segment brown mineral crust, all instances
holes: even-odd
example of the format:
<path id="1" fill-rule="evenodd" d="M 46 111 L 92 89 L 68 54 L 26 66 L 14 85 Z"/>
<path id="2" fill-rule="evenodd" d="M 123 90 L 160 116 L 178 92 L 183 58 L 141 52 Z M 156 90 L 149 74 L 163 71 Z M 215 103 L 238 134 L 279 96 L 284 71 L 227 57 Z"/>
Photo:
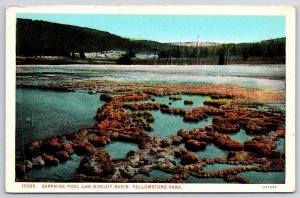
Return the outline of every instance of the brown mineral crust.
<path id="1" fill-rule="evenodd" d="M 239 151 L 243 150 L 243 145 L 238 142 L 231 139 L 230 138 L 229 136 L 223 135 L 219 133 L 213 132 L 214 131 L 206 132 L 204 128 L 200 128 L 198 129 L 194 129 L 189 131 L 187 130 L 179 130 L 177 133 L 177 135 L 182 137 L 184 141 L 188 141 L 191 139 L 208 143 L 214 143 L 221 148 L 226 150 Z"/>
<path id="2" fill-rule="evenodd" d="M 240 125 L 238 124 L 223 124 L 217 123 L 219 124 L 214 124 L 212 125 L 215 131 L 217 131 L 223 133 L 234 133 L 239 131 L 240 129 Z"/>
<path id="3" fill-rule="evenodd" d="M 30 154 L 26 154 L 26 157 L 29 161 L 35 167 L 41 167 L 45 165 L 50 166 L 56 166 L 58 165 L 60 161 L 64 161 L 70 158 L 70 157 L 74 152 L 74 151 L 71 144 L 63 142 L 65 141 L 65 136 L 60 135 L 56 137 L 45 138 L 44 140 L 40 141 L 34 141 L 28 144 L 28 150 L 32 149 Z M 33 153 L 32 145 L 34 145 L 34 151 Z"/>
<path id="4" fill-rule="evenodd" d="M 153 129 L 149 123 L 150 122 L 154 122 L 154 118 L 150 112 L 146 111 L 142 112 L 140 111 L 138 112 L 133 112 L 129 114 L 130 120 L 131 121 L 130 126 L 136 127 L 140 127 L 142 128 L 146 131 L 152 131 Z"/>
<path id="5" fill-rule="evenodd" d="M 147 176 L 151 176 L 150 175 L 151 170 L 144 167 L 141 167 L 140 169 L 139 167 L 138 174 L 142 174 Z"/>
<path id="6" fill-rule="evenodd" d="M 264 164 L 268 163 L 268 159 L 266 162 L 266 158 L 262 157 L 264 158 L 259 157 L 257 154 L 251 152 L 245 151 L 230 151 L 228 154 L 227 159 L 227 163 L 232 164 L 236 163 L 237 162 L 240 164 L 250 165 L 253 164 Z"/>
<path id="7" fill-rule="evenodd" d="M 99 121 L 108 120 L 115 121 L 123 123 L 128 123 L 128 116 L 122 108 L 122 103 L 116 102 L 105 103 L 99 110 L 98 108 L 97 114 L 95 118 Z"/>
<path id="8" fill-rule="evenodd" d="M 252 112 L 247 114 L 246 113 L 247 117 L 252 118 L 263 118 L 264 116 L 264 114 L 260 112 Z"/>
<path id="9" fill-rule="evenodd" d="M 102 101 L 109 102 L 113 100 L 113 96 L 112 96 L 109 94 L 104 93 L 100 95 L 100 100 Z"/>
<path id="10" fill-rule="evenodd" d="M 239 121 L 240 117 L 238 113 L 230 112 L 226 112 L 228 113 L 225 113 L 221 116 L 214 117 L 213 120 L 213 124 L 212 126 L 216 131 L 224 133 L 231 133 L 238 132 L 240 129 Z"/>
<path id="11" fill-rule="evenodd" d="M 160 103 L 149 103 L 146 102 L 142 103 L 125 103 L 123 104 L 123 108 L 127 108 L 131 110 L 159 110 L 161 105 Z"/>
<path id="12" fill-rule="evenodd" d="M 159 89 L 150 89 L 147 88 L 143 89 L 143 92 L 151 95 L 158 96 L 163 96 L 164 94 L 162 91 L 162 89 L 158 90 Z"/>
<path id="13" fill-rule="evenodd" d="M 250 141 L 244 143 L 251 143 L 251 142 L 255 144 L 256 143 L 261 143 L 261 147 L 262 146 L 268 149 L 275 149 L 276 147 L 276 141 L 275 143 L 276 138 L 275 136 L 259 135 L 260 136 L 256 136 Z"/>
<path id="14" fill-rule="evenodd" d="M 227 177 L 237 176 L 238 173 L 248 171 L 254 171 L 258 170 L 258 167 L 256 166 L 239 166 L 237 165 L 236 167 L 225 169 L 213 171 L 207 172 L 205 172 L 207 178 L 208 177 L 222 177 L 226 180 Z"/>
<path id="15" fill-rule="evenodd" d="M 212 106 L 215 107 L 219 107 L 226 104 L 228 101 L 222 100 L 206 100 L 208 101 L 204 101 L 204 105 Z"/>
<path id="16" fill-rule="evenodd" d="M 151 116 L 150 116 L 146 118 L 145 118 L 147 122 L 152 123 L 156 120 L 154 118 L 151 113 Z"/>
<path id="17" fill-rule="evenodd" d="M 283 158 L 276 158 L 274 159 L 269 159 L 267 164 L 264 166 L 263 167 L 268 170 L 265 171 L 271 172 L 284 171 L 285 169 L 285 159 Z"/>
<path id="18" fill-rule="evenodd" d="M 228 136 L 226 135 L 218 134 L 215 136 L 216 140 L 215 144 L 221 148 L 226 150 L 239 151 L 243 150 L 244 148 L 244 146 L 238 142 L 233 140 Z"/>
<path id="19" fill-rule="evenodd" d="M 100 136 L 106 136 L 110 138 L 112 140 L 118 140 L 126 142 L 138 143 L 142 141 L 145 137 L 146 138 L 150 136 L 143 132 L 145 131 L 140 127 L 134 127 L 125 125 L 117 122 L 118 123 L 113 123 L 113 121 L 111 126 L 109 121 L 108 123 L 102 123 L 95 125 L 94 130 L 96 130 L 97 134 Z"/>
<path id="20" fill-rule="evenodd" d="M 171 95 L 170 97 L 169 95 L 169 100 L 181 100 L 181 96 L 179 95 Z"/>
<path id="21" fill-rule="evenodd" d="M 256 134 L 263 134 L 268 132 L 269 130 L 266 128 L 259 125 L 259 123 L 252 120 L 247 120 L 249 121 L 241 122 L 241 124 L 245 130 L 247 132 L 245 133 Z"/>
<path id="22" fill-rule="evenodd" d="M 130 94 L 122 96 L 122 100 L 125 101 L 135 101 L 142 100 L 146 99 L 151 98 L 151 95 L 144 93 L 138 93 L 140 94 L 136 93 L 131 93 L 133 94 Z"/>
<path id="23" fill-rule="evenodd" d="M 186 112 L 186 110 L 182 108 L 172 108 L 166 107 L 168 108 L 161 108 L 161 112 L 164 113 L 169 114 L 180 115 L 184 115 Z"/>
<path id="24" fill-rule="evenodd" d="M 43 142 L 42 150 L 48 153 L 53 154 L 61 149 L 61 145 L 60 141 L 58 137 L 52 137 L 48 139 L 46 138 Z"/>
<path id="25" fill-rule="evenodd" d="M 74 151 L 71 144 L 67 143 L 63 143 L 65 144 L 62 144 L 62 148 L 63 150 L 61 151 L 65 151 L 68 155 L 72 155 L 74 152 Z"/>
<path id="26" fill-rule="evenodd" d="M 63 162 L 69 159 L 70 159 L 70 154 L 69 156 L 68 152 L 64 151 L 58 151 L 57 153 L 56 151 L 55 157 L 60 161 L 58 162 Z"/>
<path id="27" fill-rule="evenodd" d="M 68 141 L 80 141 L 84 140 L 83 136 L 81 131 L 75 131 L 77 132 L 70 133 L 66 133 L 65 136 Z M 72 149 L 72 144 L 71 147 Z"/>
<path id="28" fill-rule="evenodd" d="M 222 117 L 218 116 L 213 118 L 213 124 L 219 124 L 217 123 L 226 124 L 234 124 L 238 123 L 240 119 L 240 115 L 237 113 L 231 112 L 227 112 L 223 114 Z"/>
<path id="29" fill-rule="evenodd" d="M 43 153 L 42 156 L 43 160 L 44 158 L 45 164 L 46 165 L 53 166 L 57 166 L 59 164 L 59 160 L 58 159 L 53 156 L 55 155 L 49 155 L 45 153 Z"/>
<path id="30" fill-rule="evenodd" d="M 132 134 L 128 133 L 130 134 L 120 134 L 118 138 L 118 140 L 126 142 L 137 143 L 141 145 L 145 137 L 148 137 L 143 135 L 144 134 L 140 134 L 144 136 L 141 136 L 136 134 Z"/>
<path id="31" fill-rule="evenodd" d="M 238 175 L 236 176 L 236 180 L 238 183 L 242 183 L 246 184 L 250 183 L 246 178 Z"/>
<path id="32" fill-rule="evenodd" d="M 191 100 L 184 100 L 184 104 L 187 105 L 192 105 L 193 103 L 193 101 Z"/>
<path id="33" fill-rule="evenodd" d="M 185 147 L 189 150 L 193 151 L 197 151 L 204 150 L 205 149 L 207 144 L 204 142 L 200 142 L 196 140 L 194 140 L 190 139 L 192 140 L 187 140 L 185 143 Z"/>
<path id="34" fill-rule="evenodd" d="M 183 141 L 188 141 L 186 140 L 192 139 L 209 143 L 213 143 L 215 140 L 214 135 L 216 134 L 212 133 L 209 133 L 204 130 L 206 129 L 200 128 L 195 128 L 197 129 L 188 130 L 190 131 L 182 129 L 177 132 L 177 135 L 182 137 L 183 139 Z"/>
<path id="35" fill-rule="evenodd" d="M 268 128 L 270 130 L 275 130 L 276 128 L 281 126 L 283 122 L 283 120 L 282 122 L 278 116 L 273 116 L 271 117 L 266 117 L 262 119 L 258 120 L 260 121 L 258 122 L 261 127 Z"/>
<path id="36" fill-rule="evenodd" d="M 205 114 L 210 115 L 222 115 L 224 114 L 224 110 L 220 108 L 208 107 L 202 107 L 205 113 Z M 202 108 L 200 107 L 199 107 L 197 108 Z"/>
<path id="37" fill-rule="evenodd" d="M 77 155 L 83 155 L 87 154 L 93 150 L 94 146 L 90 143 L 86 141 L 80 141 L 82 142 L 77 142 L 73 143 L 72 147 L 73 147 L 74 150 Z"/>
<path id="38" fill-rule="evenodd" d="M 167 139 L 162 139 L 161 142 L 160 146 L 163 148 L 168 147 L 172 144 L 172 140 L 169 138 Z"/>
<path id="39" fill-rule="evenodd" d="M 182 143 L 183 139 L 181 136 L 171 136 L 170 139 L 172 140 L 172 144 L 175 145 L 180 145 L 178 144 Z"/>
<path id="40" fill-rule="evenodd" d="M 122 122 L 116 121 L 118 120 L 110 119 L 109 118 L 104 120 L 101 123 L 97 124 L 96 123 L 95 129 L 98 130 L 115 131 L 121 131 L 128 125 Z M 129 125 L 129 120 L 124 122 L 128 122 Z"/>
<path id="41" fill-rule="evenodd" d="M 156 138 L 150 136 L 144 135 L 146 136 L 141 137 L 139 141 L 139 148 L 142 149 L 146 149 L 150 147 L 151 148 L 154 146 L 152 145 L 156 140 Z"/>
<path id="42" fill-rule="evenodd" d="M 200 107 L 196 108 L 194 108 L 186 112 L 184 116 L 184 121 L 191 122 L 197 122 L 203 119 L 208 117 L 206 113 L 205 112 L 204 108 Z"/>
<path id="43" fill-rule="evenodd" d="M 224 178 L 224 180 L 229 182 L 233 182 L 237 180 L 237 176 L 235 175 L 225 175 Z"/>
<path id="44" fill-rule="evenodd" d="M 285 129 L 279 129 L 274 132 L 276 133 L 278 138 L 285 138 Z"/>
<path id="45" fill-rule="evenodd" d="M 183 141 L 188 141 L 186 140 L 192 139 L 192 137 L 193 131 L 191 130 L 180 129 L 177 133 L 177 135 L 182 137 L 183 139 Z"/>
<path id="46" fill-rule="evenodd" d="M 273 130 L 275 131 L 278 129 L 284 129 L 285 121 L 283 118 L 285 117 L 281 115 L 281 116 L 270 113 L 264 113 L 264 115 L 263 116 L 257 112 L 254 112 L 250 113 L 246 116 L 242 116 L 240 119 L 240 125 L 244 128 L 247 133 L 259 134 L 263 134 Z"/>
<path id="47" fill-rule="evenodd" d="M 110 143 L 110 139 L 109 138 L 105 136 L 100 136 L 95 135 L 91 136 L 88 138 L 89 142 L 93 144 L 94 147 L 99 147 L 104 146 L 109 143 Z"/>
<path id="48" fill-rule="evenodd" d="M 224 94 L 222 95 L 214 95 L 210 96 L 212 100 L 213 99 L 232 99 L 235 97 L 233 95 L 229 94 Z"/>
<path id="49" fill-rule="evenodd" d="M 254 137 L 251 141 L 249 141 L 244 143 L 244 148 L 246 151 L 250 151 L 256 153 L 260 156 L 265 157 L 270 157 L 275 158 L 280 156 L 280 152 L 274 150 L 276 147 L 277 146 L 275 141 L 276 139 L 276 137 L 271 137 L 263 135 L 259 136 Z"/>
<path id="50" fill-rule="evenodd" d="M 152 114 L 148 111 L 139 111 L 137 112 L 133 112 L 129 113 L 129 115 L 131 118 L 135 118 L 138 117 L 142 118 L 148 122 L 154 122 L 154 118 Z"/>
<path id="51" fill-rule="evenodd" d="M 93 176 L 106 177 L 114 173 L 114 167 L 110 160 L 110 157 L 107 151 L 103 150 L 97 150 L 90 153 L 90 154 L 83 158 L 79 165 L 78 172 L 79 174 L 83 174 L 89 176 Z"/>
<path id="52" fill-rule="evenodd" d="M 250 111 L 245 109 L 239 108 L 237 110 L 236 108 L 234 112 L 237 114 L 238 114 L 238 118 L 240 119 L 242 117 L 249 117 L 249 116 L 254 114 L 257 112 L 248 112 Z M 260 115 L 257 116 L 262 116 L 262 113 L 258 113 L 258 112 L 256 113 Z"/>
<path id="53" fill-rule="evenodd" d="M 25 154 L 27 157 L 31 157 L 35 156 L 39 151 L 40 153 L 41 146 L 42 148 L 43 142 L 40 140 L 36 141 L 28 142 L 30 143 L 26 144 L 25 149 Z"/>
<path id="54" fill-rule="evenodd" d="M 184 154 L 181 158 L 181 164 L 184 165 L 192 164 L 197 162 L 198 160 L 196 155 L 192 153 L 186 153 L 188 154 Z"/>
<path id="55" fill-rule="evenodd" d="M 265 148 L 261 148 L 263 149 L 261 150 L 258 152 L 257 152 L 259 156 L 265 157 L 263 156 L 265 156 L 269 158 L 278 158 L 282 155 L 281 154 L 279 151 L 273 150 L 269 150 Z"/>

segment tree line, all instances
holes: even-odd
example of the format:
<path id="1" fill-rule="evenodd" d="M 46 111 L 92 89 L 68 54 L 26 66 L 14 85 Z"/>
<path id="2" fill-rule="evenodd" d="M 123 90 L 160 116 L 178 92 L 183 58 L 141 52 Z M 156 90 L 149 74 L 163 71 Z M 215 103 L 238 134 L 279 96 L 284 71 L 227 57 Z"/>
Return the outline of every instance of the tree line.
<path id="1" fill-rule="evenodd" d="M 169 43 L 160 43 L 155 41 L 126 39 L 108 32 L 100 31 L 92 29 L 54 23 L 49 22 L 24 19 L 17 19 L 16 52 L 17 56 L 23 56 L 27 57 L 32 56 L 38 57 L 41 56 L 62 56 L 75 58 L 75 53 L 80 53 L 80 58 L 85 59 L 85 52 L 97 52 L 113 50 L 122 50 L 127 52 L 123 57 L 129 64 L 131 61 L 126 59 L 134 58 L 136 53 L 142 52 L 148 55 L 154 59 L 166 59 L 170 64 L 173 61 L 180 61 L 188 64 L 192 62 L 201 63 L 201 60 L 207 58 L 216 58 L 219 64 L 227 64 L 231 57 L 239 57 L 245 61 L 250 57 L 266 57 L 270 58 L 274 57 L 281 58 L 285 63 L 285 51 L 286 45 L 285 38 L 281 38 L 252 43 L 243 43 L 235 44 L 233 43 L 208 46 L 190 46 L 176 45 Z"/>

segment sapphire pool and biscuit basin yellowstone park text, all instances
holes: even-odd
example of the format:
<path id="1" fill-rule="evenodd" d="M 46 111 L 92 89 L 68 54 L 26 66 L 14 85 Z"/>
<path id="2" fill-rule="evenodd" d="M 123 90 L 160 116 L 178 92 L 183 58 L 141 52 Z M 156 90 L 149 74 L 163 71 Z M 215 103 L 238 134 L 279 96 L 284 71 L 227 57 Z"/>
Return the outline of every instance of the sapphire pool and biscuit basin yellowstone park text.
<path id="1" fill-rule="evenodd" d="M 286 167 L 285 145 L 286 119 L 286 59 L 285 50 L 286 45 L 284 17 L 276 16 L 172 16 L 140 15 L 139 22 L 134 15 L 78 15 L 75 22 L 68 14 L 17 14 L 16 87 L 15 182 L 45 182 L 45 188 L 65 182 L 70 183 L 92 183 L 98 188 L 109 189 L 113 182 L 121 188 L 126 188 L 126 183 L 137 183 L 136 188 L 144 188 L 143 183 L 150 183 L 148 187 L 160 182 L 162 190 L 168 184 L 173 184 L 172 188 L 181 188 L 176 183 L 237 184 L 284 184 Z M 145 37 L 130 32 L 138 31 L 141 20 L 146 27 L 161 28 L 172 19 L 177 21 L 169 25 L 173 31 L 168 38 L 164 33 L 143 34 L 150 39 L 132 39 Z M 240 24 L 240 40 L 233 40 L 232 31 L 226 29 L 227 24 Z M 187 25 L 202 23 L 209 27 L 208 21 L 214 24 L 223 23 L 222 27 L 210 26 L 209 30 L 220 34 L 209 34 L 199 25 L 193 25 L 194 29 Z M 257 27 L 257 33 L 266 37 L 252 37 L 244 26 L 246 21 L 251 28 Z M 118 20 L 122 20 L 124 24 L 114 29 L 114 25 L 118 25 Z M 82 23 L 89 17 L 91 22 Z"/>

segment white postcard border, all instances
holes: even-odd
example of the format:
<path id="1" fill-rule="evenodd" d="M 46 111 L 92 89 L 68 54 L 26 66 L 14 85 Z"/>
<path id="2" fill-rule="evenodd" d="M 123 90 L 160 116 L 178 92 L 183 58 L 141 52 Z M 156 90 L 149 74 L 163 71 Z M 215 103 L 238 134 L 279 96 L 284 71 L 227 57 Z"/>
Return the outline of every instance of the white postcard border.
<path id="1" fill-rule="evenodd" d="M 5 111 L 6 116 L 5 125 L 5 146 L 6 150 L 5 163 L 5 179 L 6 191 L 18 193 L 27 192 L 33 193 L 37 192 L 41 192 L 45 193 L 49 192 L 53 193 L 66 192 L 79 193 L 77 192 L 117 193 L 136 192 L 140 193 L 149 192 L 157 193 L 166 192 L 210 192 L 290 192 L 295 191 L 295 107 L 295 77 L 296 73 L 295 64 L 295 45 L 296 39 L 295 20 L 295 8 L 291 6 L 82 6 L 66 5 L 64 6 L 27 6 L 9 7 L 6 12 L 6 74 L 5 85 L 6 91 L 5 100 L 6 104 Z M 16 56 L 15 52 L 16 46 L 16 13 L 77 13 L 120 14 L 172 14 L 191 15 L 195 14 L 204 15 L 284 15 L 286 18 L 286 139 L 286 175 L 285 184 L 186 184 L 141 184 L 127 183 L 131 189 L 117 188 L 115 187 L 106 189 L 98 188 L 87 189 L 66 187 L 68 185 L 90 185 L 92 186 L 100 183 L 73 183 L 15 182 L 15 103 L 16 71 Z M 145 185 L 167 185 L 167 189 L 140 189 Z M 43 188 L 43 185 L 49 185 L 65 185 L 65 188 Z M 103 183 L 101 184 L 114 186 L 122 184 L 110 183 Z M 179 185 L 181 189 L 168 188 L 173 185 Z M 139 186 L 139 189 L 134 189 L 134 185 Z M 35 185 L 35 188 L 30 188 L 29 185 Z"/>

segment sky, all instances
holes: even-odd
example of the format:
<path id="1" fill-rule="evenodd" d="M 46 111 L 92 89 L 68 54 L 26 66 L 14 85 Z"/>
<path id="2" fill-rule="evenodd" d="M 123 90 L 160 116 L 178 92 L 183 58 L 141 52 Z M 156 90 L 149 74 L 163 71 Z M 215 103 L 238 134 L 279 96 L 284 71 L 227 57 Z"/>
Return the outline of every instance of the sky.
<path id="1" fill-rule="evenodd" d="M 248 42 L 255 42 L 263 40 L 285 37 L 285 16 L 269 16 L 213 15 L 156 15 L 126 14 L 60 14 L 18 13 L 17 18 L 40 20 L 59 23 L 91 28 L 112 33 L 126 38 L 152 40 L 162 42 L 196 42 L 199 35 L 199 42 L 235 43 Z"/>

